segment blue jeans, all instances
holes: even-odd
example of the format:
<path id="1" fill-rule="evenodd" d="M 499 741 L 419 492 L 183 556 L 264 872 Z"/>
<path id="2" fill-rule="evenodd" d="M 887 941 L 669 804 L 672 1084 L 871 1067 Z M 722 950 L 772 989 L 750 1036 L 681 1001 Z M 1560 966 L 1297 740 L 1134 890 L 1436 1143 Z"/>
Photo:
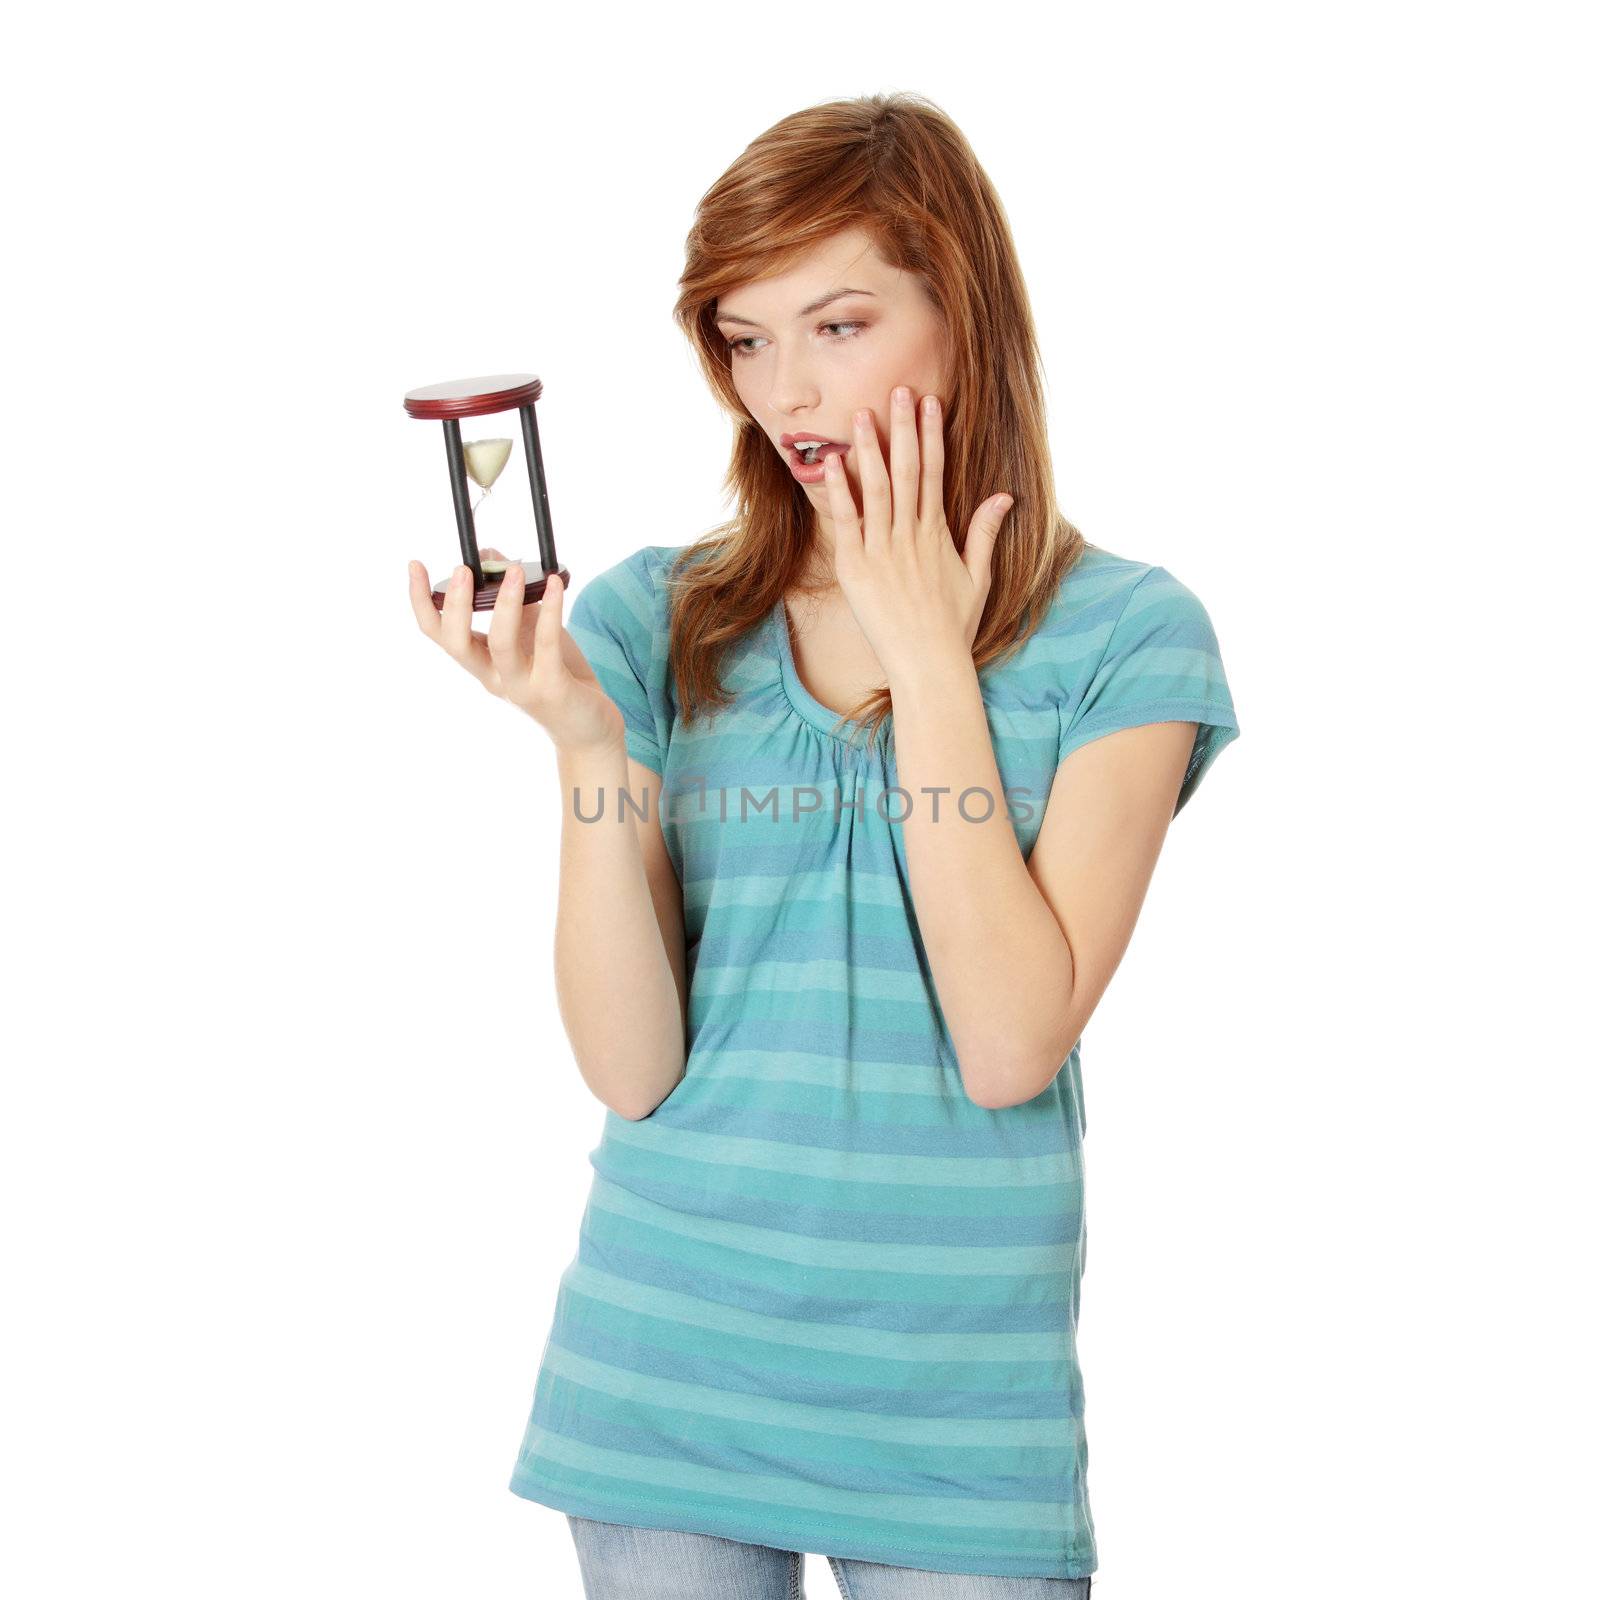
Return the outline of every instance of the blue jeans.
<path id="1" fill-rule="evenodd" d="M 802 1554 L 703 1534 L 628 1526 L 567 1515 L 577 1551 L 586 1600 L 804 1600 Z M 843 1600 L 1089 1600 L 1092 1577 L 1068 1579 L 943 1573 L 830 1556 L 826 1557 Z"/>

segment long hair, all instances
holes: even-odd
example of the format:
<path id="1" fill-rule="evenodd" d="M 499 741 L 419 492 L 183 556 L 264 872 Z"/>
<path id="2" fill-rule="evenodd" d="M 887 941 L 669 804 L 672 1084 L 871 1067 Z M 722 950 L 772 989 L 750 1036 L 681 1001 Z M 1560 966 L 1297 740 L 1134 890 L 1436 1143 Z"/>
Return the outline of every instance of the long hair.
<path id="1" fill-rule="evenodd" d="M 993 550 L 991 587 L 971 653 L 978 669 L 1021 645 L 1039 624 L 1062 578 L 1085 549 L 1084 537 L 1057 509 L 1048 447 L 1036 330 L 1008 222 L 992 184 L 950 116 L 922 96 L 896 92 L 825 103 L 789 115 L 755 139 L 700 199 L 689 234 L 674 315 L 737 430 L 724 485 L 735 494 L 736 514 L 688 547 L 670 575 L 670 649 L 680 714 L 689 720 L 734 698 L 719 676 L 722 653 L 767 617 L 808 567 L 814 516 L 809 500 L 735 391 L 728 345 L 714 322 L 718 297 L 751 280 L 778 273 L 837 232 L 859 227 L 891 266 L 915 274 L 943 323 L 948 394 L 944 395 L 945 509 L 958 550 L 979 503 L 1000 489 L 1015 496 Z M 847 713 L 875 738 L 893 705 L 887 687 L 874 690 Z"/>

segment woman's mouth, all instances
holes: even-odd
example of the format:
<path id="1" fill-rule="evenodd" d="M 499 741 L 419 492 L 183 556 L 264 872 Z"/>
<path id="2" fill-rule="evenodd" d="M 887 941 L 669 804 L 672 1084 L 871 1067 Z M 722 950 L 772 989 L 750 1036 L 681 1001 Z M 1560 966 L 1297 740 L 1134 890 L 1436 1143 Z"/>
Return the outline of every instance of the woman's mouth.
<path id="1" fill-rule="evenodd" d="M 851 447 L 847 444 L 833 442 L 802 441 L 785 446 L 785 452 L 793 475 L 799 482 L 821 482 L 825 474 L 824 462 L 827 455 L 845 456 Z"/>

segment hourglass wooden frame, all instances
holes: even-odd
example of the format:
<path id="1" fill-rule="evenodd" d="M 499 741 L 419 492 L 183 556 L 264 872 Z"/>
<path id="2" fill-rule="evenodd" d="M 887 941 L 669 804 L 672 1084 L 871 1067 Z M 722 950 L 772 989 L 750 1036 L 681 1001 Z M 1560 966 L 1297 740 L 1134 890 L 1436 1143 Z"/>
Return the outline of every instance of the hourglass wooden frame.
<path id="1" fill-rule="evenodd" d="M 504 574 L 485 574 L 479 552 L 460 428 L 460 419 L 516 411 L 520 414 L 525 457 L 529 475 L 539 559 L 537 563 L 522 562 L 525 578 L 524 605 L 541 598 L 550 573 L 560 574 L 564 588 L 570 587 L 570 573 L 557 560 L 534 405 L 543 394 L 540 378 L 526 374 L 505 374 L 448 381 L 412 390 L 404 396 L 404 408 L 411 417 L 442 422 L 462 560 L 473 575 L 473 611 L 493 608 Z M 434 607 L 442 610 L 449 578 L 432 590 Z"/>

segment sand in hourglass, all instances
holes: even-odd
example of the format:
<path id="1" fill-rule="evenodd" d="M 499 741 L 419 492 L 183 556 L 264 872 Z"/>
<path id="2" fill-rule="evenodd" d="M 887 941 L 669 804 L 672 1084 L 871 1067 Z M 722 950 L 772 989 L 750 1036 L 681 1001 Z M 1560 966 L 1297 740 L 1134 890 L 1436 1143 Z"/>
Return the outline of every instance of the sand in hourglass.
<path id="1" fill-rule="evenodd" d="M 463 445 L 464 464 L 469 477 L 483 489 L 485 496 L 506 465 L 512 448 L 512 440 L 508 438 L 491 438 L 471 441 Z M 480 558 L 480 564 L 485 575 L 503 574 L 508 563 L 504 558 Z"/>

